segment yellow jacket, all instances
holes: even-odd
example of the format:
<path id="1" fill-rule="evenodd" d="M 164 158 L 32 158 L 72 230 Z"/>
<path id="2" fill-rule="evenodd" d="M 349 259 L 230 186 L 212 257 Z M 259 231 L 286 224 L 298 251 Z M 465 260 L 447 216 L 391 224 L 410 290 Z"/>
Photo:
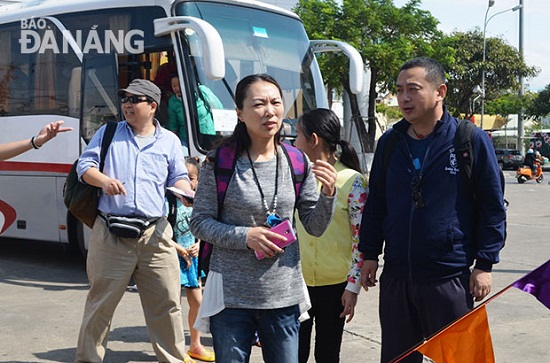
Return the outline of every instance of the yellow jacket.
<path id="1" fill-rule="evenodd" d="M 338 161 L 335 165 L 337 172 L 336 186 L 337 190 L 337 197 L 335 213 L 331 223 L 321 237 L 315 237 L 308 234 L 297 217 L 297 229 L 303 275 L 308 286 L 322 286 L 338 284 L 349 280 L 347 289 L 359 294 L 360 286 L 360 270 L 363 259 L 357 248 L 362 210 L 367 197 L 366 180 L 364 176 L 356 171 L 347 167 Z"/>

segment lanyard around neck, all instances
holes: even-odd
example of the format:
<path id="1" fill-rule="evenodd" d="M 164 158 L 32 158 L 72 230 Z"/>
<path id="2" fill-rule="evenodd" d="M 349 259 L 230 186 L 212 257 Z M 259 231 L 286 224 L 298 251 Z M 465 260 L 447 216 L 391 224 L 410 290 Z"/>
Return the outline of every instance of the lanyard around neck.
<path id="1" fill-rule="evenodd" d="M 275 185 L 275 189 L 272 207 L 272 212 L 269 208 L 258 178 L 248 149 L 247 150 L 247 154 L 251 167 L 254 177 L 254 179 L 260 193 L 262 199 L 263 205 L 266 211 L 266 214 L 268 217 L 273 214 L 276 214 L 277 203 L 278 185 L 279 158 L 277 153 L 276 156 L 276 162 Z"/>

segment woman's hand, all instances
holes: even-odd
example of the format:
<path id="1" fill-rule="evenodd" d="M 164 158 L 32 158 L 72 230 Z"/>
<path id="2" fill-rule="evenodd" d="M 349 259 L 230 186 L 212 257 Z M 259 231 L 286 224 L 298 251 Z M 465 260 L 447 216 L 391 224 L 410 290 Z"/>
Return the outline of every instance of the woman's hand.
<path id="1" fill-rule="evenodd" d="M 190 268 L 192 264 L 192 262 L 190 256 L 188 252 L 184 247 L 180 245 L 175 242 L 173 242 L 177 252 L 184 260 L 186 262 L 187 266 L 186 268 Z"/>
<path id="2" fill-rule="evenodd" d="M 348 290 L 345 290 L 342 296 L 342 302 L 343 310 L 341 314 L 340 313 L 340 318 L 344 318 L 348 315 L 346 322 L 347 323 L 348 323 L 353 319 L 354 315 L 355 307 L 357 303 L 358 294 Z"/>
<path id="3" fill-rule="evenodd" d="M 200 241 L 192 245 L 187 249 L 187 253 L 192 257 L 198 257 L 200 248 Z"/>
<path id="4" fill-rule="evenodd" d="M 286 241 L 286 237 L 280 235 L 276 233 L 271 231 L 265 227 L 253 227 L 249 229 L 247 236 L 247 246 L 252 249 L 261 253 L 265 256 L 270 258 L 275 256 L 277 254 L 282 253 L 285 251 L 269 240 L 277 240 L 282 242 Z"/>
<path id="5" fill-rule="evenodd" d="M 334 196 L 336 189 L 335 184 L 337 173 L 336 169 L 329 163 L 325 161 L 321 160 L 316 160 L 312 167 L 312 170 L 315 175 L 316 179 L 322 184 L 322 191 L 325 195 L 330 196 Z"/>
<path id="6" fill-rule="evenodd" d="M 36 147 L 40 147 L 48 141 L 55 137 L 58 133 L 71 131 L 74 129 L 70 127 L 63 127 L 64 121 L 60 120 L 61 121 L 52 122 L 46 125 L 41 129 L 36 137 L 35 136 L 34 143 L 38 146 Z"/>

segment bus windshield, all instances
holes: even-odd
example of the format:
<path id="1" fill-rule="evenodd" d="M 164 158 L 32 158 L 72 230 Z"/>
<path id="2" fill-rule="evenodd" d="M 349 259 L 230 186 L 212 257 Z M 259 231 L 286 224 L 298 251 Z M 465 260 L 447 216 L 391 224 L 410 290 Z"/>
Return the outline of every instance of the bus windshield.
<path id="1" fill-rule="evenodd" d="M 219 99 L 225 110 L 234 110 L 233 93 L 239 80 L 248 75 L 256 73 L 266 73 L 274 77 L 279 83 L 284 93 L 284 97 L 287 122 L 293 123 L 302 113 L 315 108 L 327 106 L 318 104 L 324 98 L 324 90 L 318 67 L 310 48 L 308 39 L 302 24 L 298 19 L 292 17 L 257 9 L 214 2 L 185 2 L 178 5 L 175 10 L 177 16 L 191 16 L 203 19 L 215 27 L 223 41 L 225 56 L 225 78 L 217 81 L 207 79 L 202 70 L 202 63 L 197 59 L 202 56 L 197 35 L 191 32 L 186 32 L 186 37 L 197 81 L 211 90 Z M 228 122 L 228 117 L 217 117 L 214 109 L 214 120 L 218 134 L 232 131 L 236 121 L 236 117 Z"/>

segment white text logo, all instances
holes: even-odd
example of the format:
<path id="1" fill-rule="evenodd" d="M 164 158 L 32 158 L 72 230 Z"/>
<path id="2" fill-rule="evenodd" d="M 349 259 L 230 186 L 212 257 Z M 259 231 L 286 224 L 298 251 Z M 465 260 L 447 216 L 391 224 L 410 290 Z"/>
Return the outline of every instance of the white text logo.
<path id="1" fill-rule="evenodd" d="M 21 37 L 19 41 L 21 45 L 21 53 L 25 54 L 34 53 L 44 53 L 49 50 L 56 54 L 61 53 L 65 54 L 69 53 L 69 48 L 78 47 L 78 51 L 82 53 L 88 53 L 92 51 L 98 53 L 110 53 L 114 51 L 117 53 L 126 53 L 135 54 L 142 53 L 144 49 L 144 34 L 143 30 L 131 30 L 126 32 L 122 30 L 115 31 L 111 30 L 98 31 L 95 26 L 89 30 L 87 35 L 83 40 L 83 30 L 76 30 L 73 35 L 69 30 L 61 31 L 62 35 L 61 39 L 57 38 L 55 31 L 47 27 L 47 20 L 42 18 L 36 19 L 21 20 Z"/>

